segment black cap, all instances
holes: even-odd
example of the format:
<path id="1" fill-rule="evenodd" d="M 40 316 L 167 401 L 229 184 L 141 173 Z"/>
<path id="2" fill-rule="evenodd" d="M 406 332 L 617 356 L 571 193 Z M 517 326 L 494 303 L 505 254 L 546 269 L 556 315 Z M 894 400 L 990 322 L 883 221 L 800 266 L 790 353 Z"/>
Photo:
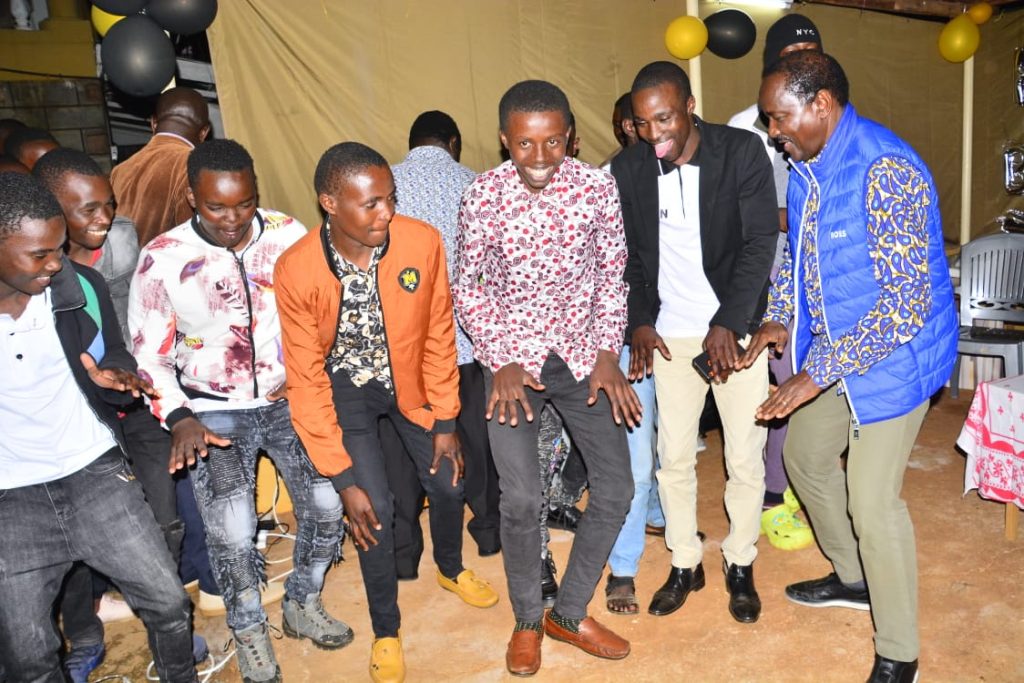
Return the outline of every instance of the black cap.
<path id="1" fill-rule="evenodd" d="M 812 42 L 817 43 L 823 51 L 823 42 L 816 26 L 810 19 L 800 14 L 788 14 L 774 23 L 767 32 L 763 60 L 765 69 L 779 59 L 779 53 L 788 46 L 801 43 Z"/>

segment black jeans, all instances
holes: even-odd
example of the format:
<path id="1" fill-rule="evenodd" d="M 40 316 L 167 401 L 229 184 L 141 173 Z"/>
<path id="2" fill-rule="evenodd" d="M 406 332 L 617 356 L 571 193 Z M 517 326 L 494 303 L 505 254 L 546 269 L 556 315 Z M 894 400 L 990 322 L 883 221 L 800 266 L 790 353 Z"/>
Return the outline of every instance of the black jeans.
<path id="1" fill-rule="evenodd" d="M 566 618 L 581 619 L 586 616 L 587 607 L 630 506 L 634 490 L 625 427 L 615 424 L 607 396 L 601 391 L 594 406 L 588 406 L 589 377 L 577 381 L 563 360 L 552 353 L 545 361 L 540 379 L 545 391 L 526 390 L 535 419 L 531 422 L 521 419 L 516 428 L 492 418 L 488 425 L 492 450 L 500 478 L 501 492 L 501 535 L 504 565 L 514 614 L 518 621 L 537 622 L 543 617 L 541 589 L 540 526 L 539 513 L 544 503 L 537 453 L 539 414 L 548 400 L 561 416 L 572 440 L 578 445 L 590 478 L 590 497 L 575 536 L 569 561 L 555 606 L 557 612 Z M 493 373 L 485 371 L 485 385 L 488 393 L 493 383 Z"/>
<path id="2" fill-rule="evenodd" d="M 434 451 L 431 434 L 404 417 L 399 410 L 394 395 L 376 380 L 361 387 L 354 386 L 344 371 L 329 372 L 337 418 L 343 433 L 343 445 L 351 457 L 355 483 L 367 493 L 382 529 L 374 534 L 378 544 L 358 553 L 375 637 L 395 637 L 400 626 L 400 613 L 397 602 L 397 582 L 394 549 L 394 499 L 389 487 L 378 431 L 378 419 L 389 417 L 416 466 L 421 483 L 430 500 L 430 528 L 437 568 L 445 577 L 454 578 L 462 571 L 462 534 L 464 501 L 461 481 L 455 488 L 451 484 L 453 470 L 449 460 L 442 460 L 435 476 L 429 473 Z"/>

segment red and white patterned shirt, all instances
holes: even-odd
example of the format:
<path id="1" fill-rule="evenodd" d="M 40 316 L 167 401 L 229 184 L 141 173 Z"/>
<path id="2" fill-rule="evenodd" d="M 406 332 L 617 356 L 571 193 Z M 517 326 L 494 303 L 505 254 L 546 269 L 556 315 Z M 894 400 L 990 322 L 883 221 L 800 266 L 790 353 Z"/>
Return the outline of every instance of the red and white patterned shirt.
<path id="1" fill-rule="evenodd" d="M 564 360 L 579 382 L 592 372 L 600 349 L 620 354 L 626 323 L 626 285 L 623 278 L 627 255 L 618 189 L 611 174 L 567 157 L 546 187 L 537 194 L 528 190 L 510 161 L 477 177 L 464 193 L 459 216 L 458 274 L 454 291 L 455 307 L 464 328 L 472 339 L 476 359 L 494 372 L 511 363 L 518 363 L 538 381 L 547 356 L 553 352 Z"/>

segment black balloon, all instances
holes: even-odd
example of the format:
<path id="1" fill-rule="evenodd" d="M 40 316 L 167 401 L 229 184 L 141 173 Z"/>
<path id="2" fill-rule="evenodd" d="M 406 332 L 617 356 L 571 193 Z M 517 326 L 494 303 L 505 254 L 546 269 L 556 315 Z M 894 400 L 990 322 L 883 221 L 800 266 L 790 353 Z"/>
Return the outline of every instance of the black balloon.
<path id="1" fill-rule="evenodd" d="M 211 24 L 217 13 L 217 0 L 150 0 L 145 13 L 168 31 L 182 35 L 190 35 L 202 32 Z"/>
<path id="2" fill-rule="evenodd" d="M 154 95 L 162 91 L 174 75 L 176 66 L 176 58 L 173 45 L 165 33 L 154 21 L 143 15 L 135 14 L 119 21 L 110 28 L 101 45 L 101 58 L 104 72 L 115 87 L 131 95 L 142 97 Z"/>
<path id="3" fill-rule="evenodd" d="M 707 49 L 718 56 L 729 59 L 739 58 L 747 54 L 753 46 L 756 39 L 756 27 L 753 21 L 745 12 L 735 9 L 724 9 L 707 17 L 704 21 L 708 31 Z"/>
<path id="4" fill-rule="evenodd" d="M 148 0 L 93 0 L 94 5 L 105 12 L 115 15 L 124 16 L 138 13 L 144 9 Z"/>

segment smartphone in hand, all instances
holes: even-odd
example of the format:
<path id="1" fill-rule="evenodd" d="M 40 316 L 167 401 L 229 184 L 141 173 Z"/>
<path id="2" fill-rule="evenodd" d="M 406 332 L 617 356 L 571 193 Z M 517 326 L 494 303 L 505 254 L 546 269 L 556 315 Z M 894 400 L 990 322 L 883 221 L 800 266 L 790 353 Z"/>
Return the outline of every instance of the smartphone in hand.
<path id="1" fill-rule="evenodd" d="M 695 370 L 709 383 L 715 380 L 711 369 L 709 353 L 706 351 L 693 359 L 692 364 Z M 745 349 L 737 342 L 737 355 L 741 356 L 745 353 Z"/>

